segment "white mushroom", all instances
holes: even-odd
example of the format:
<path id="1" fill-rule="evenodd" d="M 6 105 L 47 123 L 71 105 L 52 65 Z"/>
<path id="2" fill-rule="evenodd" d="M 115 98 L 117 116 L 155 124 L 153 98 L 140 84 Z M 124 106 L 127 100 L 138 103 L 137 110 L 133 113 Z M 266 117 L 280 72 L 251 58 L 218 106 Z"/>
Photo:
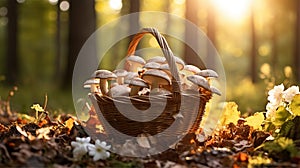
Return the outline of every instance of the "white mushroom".
<path id="1" fill-rule="evenodd" d="M 162 64 L 160 65 L 160 69 L 166 73 L 167 75 L 168 73 L 169 78 L 172 78 L 172 75 L 170 71 L 169 65 L 166 63 L 167 64 Z"/>
<path id="2" fill-rule="evenodd" d="M 135 72 L 128 72 L 128 73 L 125 77 L 124 82 L 125 84 L 129 84 L 131 79 L 138 77 L 139 77 L 139 74 Z"/>
<path id="3" fill-rule="evenodd" d="M 147 61 L 147 63 L 151 62 L 155 62 L 161 64 L 167 63 L 166 58 L 162 56 L 156 56 L 152 58 Z"/>
<path id="4" fill-rule="evenodd" d="M 129 87 L 131 88 L 130 95 L 130 96 L 134 96 L 139 94 L 137 93 L 143 88 L 147 88 L 148 86 L 148 84 L 143 79 L 139 78 L 134 78 L 130 80 Z"/>
<path id="5" fill-rule="evenodd" d="M 93 79 L 89 79 L 84 82 L 84 88 L 90 88 L 90 92 L 93 93 L 98 93 L 100 92 L 99 88 L 99 84 L 100 80 L 96 78 L 91 78 Z"/>
<path id="6" fill-rule="evenodd" d="M 185 65 L 184 69 L 180 72 L 183 72 L 186 76 L 193 75 L 200 72 L 201 70 L 197 67 L 193 65 Z"/>
<path id="7" fill-rule="evenodd" d="M 113 72 L 117 77 L 117 82 L 119 85 L 123 85 L 124 84 L 124 80 L 125 76 L 129 73 L 125 70 L 121 69 L 116 69 L 118 70 L 114 70 Z"/>
<path id="8" fill-rule="evenodd" d="M 94 78 L 99 78 L 100 80 L 100 89 L 103 95 L 107 95 L 108 89 L 109 88 L 108 84 L 108 80 L 114 80 L 118 77 L 115 74 L 110 71 L 106 70 L 98 70 L 94 72 L 92 76 Z"/>
<path id="9" fill-rule="evenodd" d="M 221 91 L 215 87 L 213 86 L 210 87 L 211 92 L 220 96 L 221 96 Z"/>
<path id="10" fill-rule="evenodd" d="M 148 69 L 159 69 L 160 68 L 160 64 L 156 62 L 149 62 L 145 64 L 143 68 Z"/>
<path id="11" fill-rule="evenodd" d="M 184 69 L 180 71 L 181 77 L 180 75 L 182 82 L 183 88 L 186 89 L 188 88 L 193 84 L 190 82 L 186 79 L 187 77 L 188 76 L 193 75 L 200 72 L 201 70 L 197 67 L 193 65 L 185 65 Z"/>
<path id="12" fill-rule="evenodd" d="M 145 64 L 146 63 L 144 59 L 138 56 L 130 55 L 132 56 L 128 56 L 126 59 L 127 63 L 128 62 L 130 70 L 129 68 L 129 71 L 134 72 L 138 72 Z"/>
<path id="13" fill-rule="evenodd" d="M 185 65 L 184 61 L 180 58 L 175 56 L 175 60 L 178 70 L 183 70 L 185 66 Z"/>
<path id="14" fill-rule="evenodd" d="M 112 87 L 108 93 L 108 94 L 110 97 L 123 96 L 128 96 L 130 93 L 130 88 L 125 85 L 117 85 L 113 87 Z"/>
<path id="15" fill-rule="evenodd" d="M 160 86 L 165 85 L 170 85 L 171 83 L 171 81 L 168 75 L 163 71 L 154 69 L 149 69 L 151 70 L 147 70 L 142 76 L 142 80 L 143 79 L 148 83 L 151 85 L 151 90 L 156 88 L 160 88 Z"/>
<path id="16" fill-rule="evenodd" d="M 193 83 L 193 87 L 192 85 L 191 89 L 195 89 L 198 90 L 199 88 L 200 87 L 201 87 L 207 90 L 210 90 L 210 87 L 208 82 L 207 79 L 201 76 L 197 75 L 191 75 L 186 78 Z"/>
<path id="17" fill-rule="evenodd" d="M 195 74 L 198 75 L 208 78 L 217 78 L 218 76 L 218 74 L 214 71 L 210 69 L 204 69 L 206 70 L 202 70 L 199 72 Z"/>

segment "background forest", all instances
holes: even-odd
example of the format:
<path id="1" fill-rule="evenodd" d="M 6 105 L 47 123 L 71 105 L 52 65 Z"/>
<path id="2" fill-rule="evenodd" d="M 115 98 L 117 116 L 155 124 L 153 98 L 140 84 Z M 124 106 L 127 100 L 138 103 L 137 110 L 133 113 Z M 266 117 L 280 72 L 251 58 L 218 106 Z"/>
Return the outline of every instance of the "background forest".
<path id="1" fill-rule="evenodd" d="M 18 89 L 11 101 L 14 110 L 21 112 L 27 112 L 33 102 L 43 103 L 45 94 L 49 96 L 48 108 L 55 110 L 61 109 L 66 112 L 74 113 L 71 90 L 71 79 L 74 62 L 79 51 L 85 41 L 96 29 L 120 16 L 141 11 L 158 11 L 171 13 L 190 20 L 205 32 L 217 49 L 223 62 L 227 80 L 226 101 L 236 101 L 242 112 L 248 112 L 263 111 L 267 102 L 265 98 L 268 89 L 282 82 L 287 86 L 300 83 L 300 0 L 279 0 L 186 0 L 70 0 L 0 0 L 0 92 L 1 98 L 5 98 L 8 90 L 17 85 Z M 115 49 L 108 53 L 110 59 L 106 59 L 102 67 L 109 69 L 117 60 L 121 60 L 125 56 L 129 38 L 118 44 Z M 191 61 L 188 57 L 191 53 L 190 49 L 182 45 L 176 49 L 187 63 Z M 189 37 L 190 33 L 186 28 L 172 26 L 177 23 L 168 22 L 170 31 L 177 31 Z M 154 18 L 138 18 L 133 18 L 128 26 L 135 24 L 140 25 L 143 20 L 150 20 Z M 172 38 L 166 39 L 172 44 Z"/>

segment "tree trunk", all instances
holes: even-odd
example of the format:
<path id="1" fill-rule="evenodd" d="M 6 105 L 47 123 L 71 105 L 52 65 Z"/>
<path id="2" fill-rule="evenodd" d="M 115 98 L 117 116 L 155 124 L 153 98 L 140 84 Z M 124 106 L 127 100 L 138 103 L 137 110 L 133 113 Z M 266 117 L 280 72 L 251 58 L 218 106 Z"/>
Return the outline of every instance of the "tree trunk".
<path id="1" fill-rule="evenodd" d="M 19 66 L 17 41 L 18 29 L 17 21 L 18 19 L 18 4 L 16 0 L 7 0 L 7 7 L 8 11 L 7 16 L 8 16 L 7 35 L 7 46 L 6 65 L 6 80 L 8 84 L 15 84 L 18 82 L 19 74 Z"/>
<path id="2" fill-rule="evenodd" d="M 140 29 L 139 18 L 139 14 L 135 15 L 131 15 L 130 18 L 130 22 L 129 31 L 138 32 Z M 132 13 L 140 12 L 140 0 L 130 0 L 130 6 L 129 11 L 130 15 Z M 131 38 L 133 37 L 132 35 Z"/>
<path id="3" fill-rule="evenodd" d="M 170 33 L 171 23 L 171 19 L 169 13 L 171 13 L 171 1 L 169 0 L 165 0 L 164 4 L 165 2 L 165 4 L 164 8 L 166 13 L 168 13 L 166 20 L 167 18 L 166 24 L 166 28 L 165 32 L 168 33 Z"/>
<path id="4" fill-rule="evenodd" d="M 186 24 L 185 27 L 185 39 L 184 56 L 184 60 L 186 63 L 187 64 L 191 64 L 203 69 L 205 68 L 205 65 L 197 54 L 197 51 L 200 48 L 196 48 L 195 50 L 196 50 L 195 52 L 188 44 L 190 44 L 193 46 L 198 46 L 199 42 L 197 38 L 195 38 L 196 33 L 197 34 L 196 30 L 189 26 L 189 24 Z M 190 21 L 196 25 L 198 25 L 198 20 L 199 20 L 197 16 L 198 6 L 198 1 L 187 0 L 186 2 L 186 6 L 185 13 L 186 19 Z"/>
<path id="5" fill-rule="evenodd" d="M 72 76 L 74 65 L 80 50 L 90 35 L 95 31 L 96 25 L 95 2 L 94 0 L 71 0 L 70 2 L 69 19 L 69 51 L 68 55 L 67 64 L 64 80 L 64 87 L 68 89 L 71 85 L 72 80 Z"/>
<path id="6" fill-rule="evenodd" d="M 60 6 L 61 0 L 58 0 L 56 8 L 57 8 L 56 11 L 57 16 L 56 19 L 56 40 L 55 38 L 56 44 L 55 42 L 56 49 L 56 53 L 55 68 L 55 72 L 56 70 L 54 77 L 60 79 L 61 79 L 61 73 L 62 69 L 61 64 L 61 38 L 60 40 L 61 36 L 61 29 L 60 31 L 61 24 L 61 20 L 60 13 L 61 15 L 59 4 Z"/>
<path id="7" fill-rule="evenodd" d="M 272 34 L 271 38 L 272 44 L 271 62 L 272 72 L 274 77 L 278 76 L 278 72 L 277 67 L 278 63 L 277 62 L 278 56 L 277 51 L 278 53 L 277 38 L 277 28 L 276 23 L 277 23 L 275 19 L 273 19 L 273 22 L 271 24 Z M 275 15 L 274 18 L 276 18 L 276 14 L 273 15 Z"/>
<path id="8" fill-rule="evenodd" d="M 128 33 L 131 34 L 131 32 L 137 33 L 140 29 L 139 16 L 139 14 L 134 14 L 136 15 L 130 15 L 129 20 L 129 28 Z M 129 14 L 135 13 L 140 11 L 140 0 L 129 0 Z M 129 70 L 129 64 L 126 62 L 125 61 L 124 69 Z M 134 36 L 135 35 L 130 35 L 129 38 L 130 41 L 132 41 L 132 39 Z M 138 43 L 137 50 L 139 45 Z"/>
<path id="9" fill-rule="evenodd" d="M 213 45 L 212 47 L 211 44 L 208 43 L 207 46 L 207 57 L 206 62 L 209 67 L 213 67 L 213 66 L 215 63 L 216 51 L 215 51 L 216 39 L 215 34 L 216 30 L 215 19 L 215 9 L 214 5 L 210 2 L 208 2 L 207 19 L 207 35 L 209 39 Z"/>
<path id="10" fill-rule="evenodd" d="M 256 36 L 255 27 L 254 10 L 254 4 L 252 4 L 251 15 L 250 21 L 251 33 L 252 43 L 251 48 L 250 69 L 250 74 L 252 82 L 255 83 L 257 82 L 257 55 Z"/>
<path id="11" fill-rule="evenodd" d="M 295 53 L 294 58 L 295 66 L 294 64 L 295 68 L 296 79 L 299 83 L 300 79 L 300 1 L 298 0 L 296 0 L 297 5 L 296 10 L 296 22 L 295 26 L 296 30 L 295 35 L 296 33 L 295 38 L 296 36 L 295 43 Z"/>

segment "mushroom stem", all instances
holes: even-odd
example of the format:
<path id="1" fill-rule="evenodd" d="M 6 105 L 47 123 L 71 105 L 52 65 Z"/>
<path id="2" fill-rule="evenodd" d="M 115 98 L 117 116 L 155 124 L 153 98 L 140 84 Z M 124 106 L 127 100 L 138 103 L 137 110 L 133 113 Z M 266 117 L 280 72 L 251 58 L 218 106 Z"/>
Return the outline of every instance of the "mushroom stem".
<path id="1" fill-rule="evenodd" d="M 190 88 L 190 89 L 195 90 L 199 90 L 199 86 L 196 84 L 191 83 Z"/>
<path id="2" fill-rule="evenodd" d="M 131 87 L 130 96 L 133 96 L 138 95 L 139 90 L 140 92 L 141 87 L 139 86 L 133 86 Z"/>
<path id="3" fill-rule="evenodd" d="M 101 79 L 100 82 L 100 89 L 103 95 L 107 95 L 108 91 L 108 86 L 107 79 Z"/>
<path id="4" fill-rule="evenodd" d="M 99 91 L 97 86 L 99 86 L 95 84 L 91 84 L 90 89 L 91 93 L 98 93 Z"/>
<path id="5" fill-rule="evenodd" d="M 154 88 L 159 88 L 159 85 L 157 81 L 155 80 L 154 80 L 151 86 L 151 90 L 156 89 Z"/>
<path id="6" fill-rule="evenodd" d="M 123 85 L 124 83 L 124 77 L 117 77 L 117 82 L 119 85 Z"/>

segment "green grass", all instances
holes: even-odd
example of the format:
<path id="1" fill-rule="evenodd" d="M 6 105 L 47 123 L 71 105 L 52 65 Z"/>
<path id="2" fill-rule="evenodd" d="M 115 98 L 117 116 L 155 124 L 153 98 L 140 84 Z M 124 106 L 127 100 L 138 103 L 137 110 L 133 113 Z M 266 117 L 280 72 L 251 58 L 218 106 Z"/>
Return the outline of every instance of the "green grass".
<path id="1" fill-rule="evenodd" d="M 68 113 L 75 114 L 72 97 L 71 89 L 67 90 L 64 90 L 60 89 L 56 86 L 50 84 L 44 83 L 38 83 L 40 84 L 32 85 L 22 85 L 18 86 L 18 91 L 16 91 L 10 102 L 12 107 L 12 110 L 21 113 L 27 113 L 31 111 L 30 106 L 31 108 L 32 104 L 37 104 L 44 105 L 45 97 L 46 94 L 48 98 L 47 109 L 50 112 L 59 111 L 63 111 L 64 113 Z M 0 97 L 2 100 L 7 98 L 7 96 L 9 92 L 12 88 L 14 86 L 6 86 L 3 84 L 4 85 L 0 85 Z"/>

